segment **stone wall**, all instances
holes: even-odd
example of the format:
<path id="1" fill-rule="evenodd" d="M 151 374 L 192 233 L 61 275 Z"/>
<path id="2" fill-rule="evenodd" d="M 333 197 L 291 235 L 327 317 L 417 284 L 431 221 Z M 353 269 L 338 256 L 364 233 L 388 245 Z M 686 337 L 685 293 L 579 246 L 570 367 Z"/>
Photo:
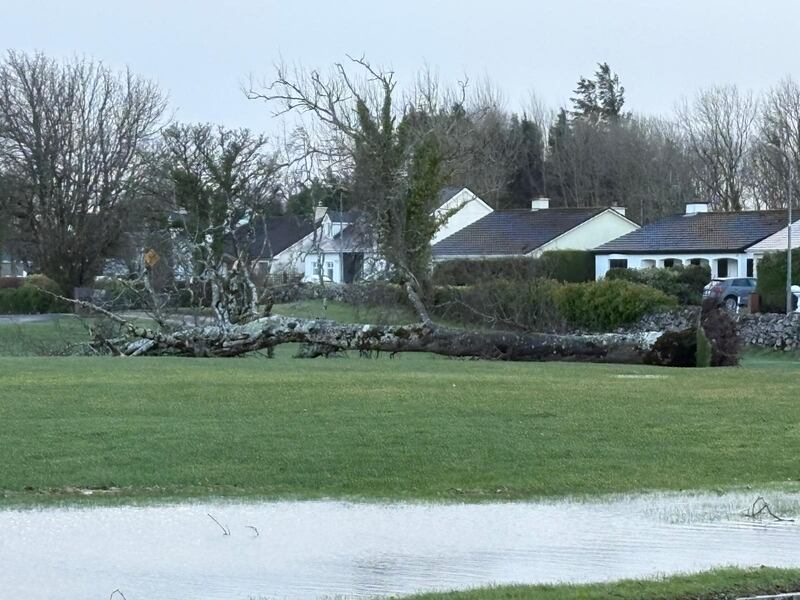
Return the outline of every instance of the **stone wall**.
<path id="1" fill-rule="evenodd" d="M 800 314 L 794 313 L 790 315 L 778 313 L 760 313 L 758 314 L 743 314 L 734 316 L 739 326 L 739 331 L 743 344 L 753 346 L 779 350 L 800 350 Z M 628 330 L 639 331 L 677 331 L 690 327 L 696 322 L 700 307 L 685 307 L 669 311 L 646 316 Z"/>
<path id="2" fill-rule="evenodd" d="M 743 315 L 739 317 L 739 330 L 743 344 L 780 350 L 800 350 L 800 314 L 760 313 L 762 314 Z"/>

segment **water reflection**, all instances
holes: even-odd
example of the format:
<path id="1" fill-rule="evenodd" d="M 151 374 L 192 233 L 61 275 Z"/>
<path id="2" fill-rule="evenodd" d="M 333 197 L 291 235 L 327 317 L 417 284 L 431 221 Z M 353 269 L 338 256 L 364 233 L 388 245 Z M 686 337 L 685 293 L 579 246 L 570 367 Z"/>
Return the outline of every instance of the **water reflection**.
<path id="1" fill-rule="evenodd" d="M 145 507 L 117 507 L 0 511 L 0 577 L 4 596 L 32 599 L 106 598 L 118 587 L 129 600 L 174 599 L 322 598 L 334 596 L 361 598 L 506 583 L 588 582 L 704 569 L 725 565 L 800 566 L 800 524 L 765 521 L 753 522 L 740 515 L 756 494 L 638 496 L 599 502 L 552 502 L 468 505 L 370 504 L 335 502 L 291 502 L 192 504 Z M 770 502 L 784 514 L 800 515 L 800 498 L 790 494 L 769 494 Z M 209 512 L 232 532 L 228 536 L 207 516 Z M 258 537 L 249 526 L 258 527 Z"/>

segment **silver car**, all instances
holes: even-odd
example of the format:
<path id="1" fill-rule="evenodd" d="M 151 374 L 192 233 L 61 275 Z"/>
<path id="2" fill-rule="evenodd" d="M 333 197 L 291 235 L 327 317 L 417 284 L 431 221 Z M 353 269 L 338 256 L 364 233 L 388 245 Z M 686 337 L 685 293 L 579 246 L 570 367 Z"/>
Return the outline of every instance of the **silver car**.
<path id="1" fill-rule="evenodd" d="M 733 277 L 729 278 L 714 278 L 704 287 L 703 294 L 704 299 L 709 298 L 716 300 L 717 304 L 724 305 L 726 309 L 733 311 L 737 310 L 738 306 L 742 306 L 747 305 L 750 295 L 755 291 L 757 282 L 756 278 L 740 277 Z"/>

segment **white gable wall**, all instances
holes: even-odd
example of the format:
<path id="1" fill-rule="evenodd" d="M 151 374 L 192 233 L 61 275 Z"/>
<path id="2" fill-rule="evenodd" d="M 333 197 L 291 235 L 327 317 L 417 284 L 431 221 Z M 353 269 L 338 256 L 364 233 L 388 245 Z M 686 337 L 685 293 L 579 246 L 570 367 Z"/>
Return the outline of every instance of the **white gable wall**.
<path id="1" fill-rule="evenodd" d="M 538 256 L 547 251 L 556 250 L 590 250 L 640 228 L 638 225 L 616 212 L 609 209 L 584 222 L 541 246 L 531 253 L 532 256 Z"/>
<path id="2" fill-rule="evenodd" d="M 491 213 L 493 209 L 466 188 L 464 188 L 433 213 L 435 217 L 440 218 L 450 211 L 455 211 L 439 228 L 431 241 L 431 246 L 436 243 Z"/>

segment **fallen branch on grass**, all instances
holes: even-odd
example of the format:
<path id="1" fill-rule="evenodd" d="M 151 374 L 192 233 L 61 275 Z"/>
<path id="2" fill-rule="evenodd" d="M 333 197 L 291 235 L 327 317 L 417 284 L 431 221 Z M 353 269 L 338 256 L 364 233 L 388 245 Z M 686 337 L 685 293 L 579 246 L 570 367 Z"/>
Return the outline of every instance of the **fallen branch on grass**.
<path id="1" fill-rule="evenodd" d="M 758 496 L 750 508 L 743 512 L 744 516 L 753 519 L 757 518 L 764 513 L 765 513 L 771 517 L 776 521 L 783 522 L 794 522 L 794 519 L 780 517 L 773 512 L 770 506 L 762 496 Z"/>

